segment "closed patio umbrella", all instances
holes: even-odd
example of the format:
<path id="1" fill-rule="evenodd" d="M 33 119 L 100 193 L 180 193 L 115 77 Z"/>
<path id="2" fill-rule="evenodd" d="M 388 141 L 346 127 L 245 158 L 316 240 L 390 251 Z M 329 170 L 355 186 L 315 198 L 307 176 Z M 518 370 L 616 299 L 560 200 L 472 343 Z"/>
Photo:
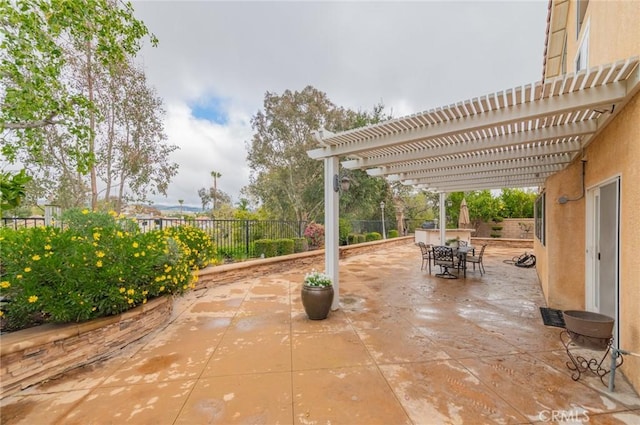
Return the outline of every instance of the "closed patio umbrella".
<path id="1" fill-rule="evenodd" d="M 470 221 L 468 208 L 466 202 L 467 201 L 463 198 L 462 202 L 461 202 L 459 215 L 458 224 L 459 228 L 466 228 Z"/>

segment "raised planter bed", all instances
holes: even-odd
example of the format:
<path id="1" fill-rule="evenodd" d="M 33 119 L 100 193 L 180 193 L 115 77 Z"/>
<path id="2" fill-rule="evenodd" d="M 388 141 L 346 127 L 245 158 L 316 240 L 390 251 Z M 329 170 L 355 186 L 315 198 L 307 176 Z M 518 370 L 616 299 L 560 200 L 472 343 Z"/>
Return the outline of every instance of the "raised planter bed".
<path id="1" fill-rule="evenodd" d="M 35 384 L 45 381 L 72 369 L 111 357 L 133 342 L 140 339 L 168 322 L 173 308 L 173 297 L 166 296 L 152 300 L 148 303 L 116 316 L 107 317 L 81 323 L 63 324 L 48 324 L 6 334 L 0 335 L 0 399 Z"/>

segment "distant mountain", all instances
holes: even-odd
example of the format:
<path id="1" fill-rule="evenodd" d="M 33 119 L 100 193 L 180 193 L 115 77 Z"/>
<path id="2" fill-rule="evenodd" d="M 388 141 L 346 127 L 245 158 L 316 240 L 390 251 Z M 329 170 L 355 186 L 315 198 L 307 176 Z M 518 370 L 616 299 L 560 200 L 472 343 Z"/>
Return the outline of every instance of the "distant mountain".
<path id="1" fill-rule="evenodd" d="M 155 204 L 154 203 L 153 207 L 161 211 L 174 212 L 180 212 L 181 210 L 184 212 L 190 212 L 194 213 L 203 211 L 201 207 L 197 207 L 184 205 L 183 206 L 177 205 Z"/>

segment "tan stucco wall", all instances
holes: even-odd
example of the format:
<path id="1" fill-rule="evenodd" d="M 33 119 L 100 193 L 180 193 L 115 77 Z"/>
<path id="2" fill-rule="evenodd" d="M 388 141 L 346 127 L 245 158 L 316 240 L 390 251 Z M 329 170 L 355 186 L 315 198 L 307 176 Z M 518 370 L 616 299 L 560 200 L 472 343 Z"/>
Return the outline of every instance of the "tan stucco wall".
<path id="1" fill-rule="evenodd" d="M 636 94 L 613 121 L 584 150 L 586 157 L 585 188 L 594 187 L 616 176 L 620 176 L 620 307 L 620 348 L 640 354 L 640 264 L 636 253 L 640 237 L 640 94 Z M 581 155 L 569 167 L 551 177 L 545 182 L 546 200 L 546 231 L 547 241 L 544 247 L 535 239 L 534 248 L 537 259 L 537 270 L 549 307 L 561 309 L 585 309 L 585 271 L 586 203 L 584 198 L 562 205 L 558 203 L 559 196 L 578 197 L 581 193 Z M 589 67 L 616 61 L 640 54 L 640 1 L 589 1 L 589 3 L 585 23 L 589 21 Z M 568 72 L 573 72 L 578 40 L 576 41 L 575 2 L 571 2 L 567 27 Z M 621 369 L 636 390 L 640 390 L 640 358 L 627 355 Z"/>
<path id="2" fill-rule="evenodd" d="M 640 94 L 637 94 L 618 116 L 586 149 L 585 185 L 587 189 L 598 185 L 609 179 L 620 176 L 620 301 L 620 348 L 640 354 L 640 323 L 638 310 L 640 306 L 640 263 L 637 259 L 637 247 L 640 240 Z M 586 211 L 585 198 L 561 205 L 557 201 L 560 196 L 575 198 L 581 194 L 581 161 L 579 157 L 571 166 L 549 178 L 546 183 L 547 205 L 546 209 L 547 241 L 545 248 L 536 240 L 535 247 L 538 274 L 549 306 L 563 310 L 585 308 L 585 259 Z M 625 361 L 625 373 L 636 389 L 640 389 L 640 360 L 629 356 Z"/>
<path id="3" fill-rule="evenodd" d="M 620 187 L 620 281 L 619 285 L 620 301 L 620 348 L 640 354 L 640 262 L 637 255 L 637 247 L 640 239 L 640 95 L 638 93 L 615 121 L 609 125 L 601 138 L 588 149 L 588 155 L 602 160 L 595 161 L 587 179 L 587 185 L 593 185 L 610 176 L 621 174 Z M 640 358 L 628 357 L 625 361 L 625 372 L 637 390 L 640 390 Z"/>
<path id="4" fill-rule="evenodd" d="M 582 195 L 581 181 L 582 163 L 579 159 L 563 171 L 554 175 L 547 180 L 546 192 L 547 200 L 546 214 L 547 226 L 547 248 L 548 252 L 547 265 L 549 272 L 547 297 L 549 304 L 560 309 L 584 309 L 585 294 L 584 290 L 585 214 L 585 198 L 562 205 L 557 202 L 562 195 L 574 200 Z"/>
<path id="5" fill-rule="evenodd" d="M 576 55 L 586 27 L 589 26 L 589 67 L 610 63 L 640 54 L 640 6 L 640 2 L 625 0 L 590 0 L 583 25 L 579 36 L 576 35 L 576 1 L 571 1 L 568 15 L 567 26 L 567 72 L 574 72 Z"/>

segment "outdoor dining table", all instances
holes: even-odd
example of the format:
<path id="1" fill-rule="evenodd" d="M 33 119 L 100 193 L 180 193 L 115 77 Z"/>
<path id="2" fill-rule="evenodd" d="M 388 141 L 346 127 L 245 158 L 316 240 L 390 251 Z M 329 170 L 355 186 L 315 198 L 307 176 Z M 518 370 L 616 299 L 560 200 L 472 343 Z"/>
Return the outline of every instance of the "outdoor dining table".
<path id="1" fill-rule="evenodd" d="M 463 268 L 464 277 L 466 278 L 466 258 L 469 252 L 474 252 L 476 248 L 470 245 L 466 246 L 461 246 L 453 249 L 454 255 L 458 256 L 459 265 L 458 269 Z"/>

